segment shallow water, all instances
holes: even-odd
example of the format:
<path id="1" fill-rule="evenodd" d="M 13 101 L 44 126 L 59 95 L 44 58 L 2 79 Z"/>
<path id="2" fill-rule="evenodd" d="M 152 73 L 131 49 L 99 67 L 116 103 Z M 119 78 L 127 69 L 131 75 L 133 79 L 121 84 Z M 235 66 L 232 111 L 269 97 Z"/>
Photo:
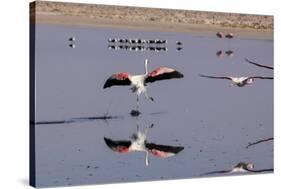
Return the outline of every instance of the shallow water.
<path id="1" fill-rule="evenodd" d="M 65 123 L 43 124 L 36 125 L 36 177 L 37 185 L 42 187 L 51 186 L 89 184 L 198 177 L 203 173 L 211 171 L 228 169 L 241 161 L 254 163 L 256 169 L 273 168 L 273 142 L 266 142 L 246 149 L 247 143 L 273 136 L 273 80 L 257 80 L 251 85 L 243 87 L 230 86 L 230 81 L 201 78 L 198 74 L 243 76 L 254 75 L 273 76 L 272 70 L 260 68 L 246 63 L 244 58 L 270 65 L 273 65 L 273 40 L 256 40 L 237 37 L 231 40 L 219 39 L 215 36 L 202 36 L 193 34 L 164 32 L 144 32 L 128 30 L 37 24 L 36 29 L 36 122 L 49 121 L 65 121 Z M 129 87 L 113 87 L 103 90 L 103 85 L 108 77 L 114 73 L 124 71 L 136 74 L 144 73 L 144 58 L 149 58 L 149 70 L 151 71 L 160 66 L 172 67 L 184 74 L 184 78 L 151 83 L 148 87 L 148 94 L 154 98 L 154 102 L 146 100 L 142 96 L 140 102 L 141 115 L 137 118 L 131 117 L 128 113 L 136 106 L 136 96 L 129 91 Z M 135 152 L 127 154 L 118 154 L 107 147 L 103 138 L 108 137 L 118 140 L 127 140 L 136 130 L 138 124 L 143 131 L 145 127 L 154 124 L 148 133 L 148 141 L 159 144 L 177 146 L 184 146 L 184 150 L 175 156 L 166 159 L 162 159 L 149 155 L 150 163 L 147 168 L 144 163 L 144 152 Z M 167 52 L 138 52 L 122 50 L 109 50 L 107 40 L 111 37 L 123 38 L 168 39 Z M 234 50 L 234 57 L 227 56 L 219 57 L 215 54 L 219 51 Z M 117 119 L 100 120 L 86 118 L 105 115 L 117 116 Z M 75 35 L 75 48 L 70 48 L 68 38 Z M 176 40 L 183 43 L 181 52 L 176 50 Z M 85 119 L 72 119 L 78 117 L 86 117 Z"/>

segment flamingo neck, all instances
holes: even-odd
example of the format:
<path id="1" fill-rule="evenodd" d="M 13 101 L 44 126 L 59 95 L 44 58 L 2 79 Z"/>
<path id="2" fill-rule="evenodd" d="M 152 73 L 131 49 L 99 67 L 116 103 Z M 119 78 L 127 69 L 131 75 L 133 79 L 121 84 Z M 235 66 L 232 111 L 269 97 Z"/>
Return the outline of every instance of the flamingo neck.
<path id="1" fill-rule="evenodd" d="M 145 75 L 148 75 L 148 59 L 145 59 Z"/>

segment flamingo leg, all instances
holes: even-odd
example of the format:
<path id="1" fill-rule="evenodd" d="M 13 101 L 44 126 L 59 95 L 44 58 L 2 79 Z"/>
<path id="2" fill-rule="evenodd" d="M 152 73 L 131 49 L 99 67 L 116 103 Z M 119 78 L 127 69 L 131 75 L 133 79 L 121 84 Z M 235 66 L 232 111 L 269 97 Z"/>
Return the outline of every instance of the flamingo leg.
<path id="1" fill-rule="evenodd" d="M 146 137 L 147 134 L 149 129 L 153 127 L 154 126 L 153 122 L 151 125 L 146 127 L 144 133 Z"/>
<path id="2" fill-rule="evenodd" d="M 146 90 L 145 92 L 144 92 L 146 100 L 147 99 L 151 99 L 149 100 L 154 101 L 154 99 L 152 97 L 148 96 L 148 94 Z"/>
<path id="3" fill-rule="evenodd" d="M 139 133 L 140 132 L 139 125 L 138 123 L 137 125 L 137 133 Z"/>
<path id="4" fill-rule="evenodd" d="M 136 105 L 136 109 L 138 112 L 139 106 L 139 95 L 137 95 L 137 98 L 136 102 L 137 100 Z"/>

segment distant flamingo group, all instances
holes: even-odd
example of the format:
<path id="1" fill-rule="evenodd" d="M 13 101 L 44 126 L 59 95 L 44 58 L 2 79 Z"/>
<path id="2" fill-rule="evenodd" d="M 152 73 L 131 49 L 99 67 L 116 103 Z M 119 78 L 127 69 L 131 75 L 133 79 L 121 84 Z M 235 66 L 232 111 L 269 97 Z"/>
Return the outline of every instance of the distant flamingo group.
<path id="1" fill-rule="evenodd" d="M 230 39 L 234 38 L 234 34 L 233 33 L 229 33 L 225 34 L 222 32 L 217 32 L 216 35 L 218 38 L 225 38 Z"/>
<path id="2" fill-rule="evenodd" d="M 230 33 L 223 34 L 225 33 L 221 32 L 218 32 L 217 31 L 216 36 L 221 39 L 227 38 L 225 39 L 232 39 L 234 38 L 234 34 L 230 32 Z M 225 50 L 224 52 L 227 56 L 231 57 L 234 56 L 234 51 L 229 49 L 230 48 L 230 44 L 228 44 L 228 50 Z M 216 55 L 219 57 L 223 57 L 224 53 L 223 55 L 223 50 L 220 50 L 216 52 Z"/>
<path id="3" fill-rule="evenodd" d="M 108 49 L 115 50 L 120 50 L 139 51 L 152 51 L 157 52 L 166 51 L 168 50 L 166 46 L 166 45 L 168 41 L 163 39 L 151 39 L 131 38 L 109 38 L 108 41 Z"/>

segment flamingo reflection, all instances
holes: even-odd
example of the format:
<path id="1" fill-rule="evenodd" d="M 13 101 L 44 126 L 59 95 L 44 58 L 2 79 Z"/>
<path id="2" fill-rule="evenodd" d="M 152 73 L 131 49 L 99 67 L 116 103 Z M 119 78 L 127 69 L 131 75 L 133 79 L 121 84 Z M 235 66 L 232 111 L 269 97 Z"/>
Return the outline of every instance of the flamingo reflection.
<path id="1" fill-rule="evenodd" d="M 183 150 L 185 148 L 182 146 L 177 146 L 161 145 L 153 143 L 148 143 L 147 138 L 148 129 L 153 127 L 153 123 L 151 126 L 145 128 L 144 132 L 141 132 L 138 125 L 137 126 L 137 133 L 135 133 L 131 136 L 130 140 L 114 140 L 110 138 L 104 137 L 104 140 L 107 146 L 112 150 L 116 152 L 125 154 L 131 152 L 139 151 L 140 152 L 145 152 L 145 165 L 148 166 L 149 164 L 148 154 L 151 154 L 157 157 L 162 158 L 166 158 L 174 156 Z"/>
<path id="2" fill-rule="evenodd" d="M 209 175 L 214 174 L 232 173 L 256 173 L 269 172 L 273 172 L 273 171 L 272 167 L 271 169 L 266 169 L 254 170 L 254 165 L 253 163 L 249 163 L 241 162 L 237 164 L 238 165 L 233 166 L 233 168 L 229 170 L 226 170 L 214 171 L 201 174 L 201 176 Z"/>

